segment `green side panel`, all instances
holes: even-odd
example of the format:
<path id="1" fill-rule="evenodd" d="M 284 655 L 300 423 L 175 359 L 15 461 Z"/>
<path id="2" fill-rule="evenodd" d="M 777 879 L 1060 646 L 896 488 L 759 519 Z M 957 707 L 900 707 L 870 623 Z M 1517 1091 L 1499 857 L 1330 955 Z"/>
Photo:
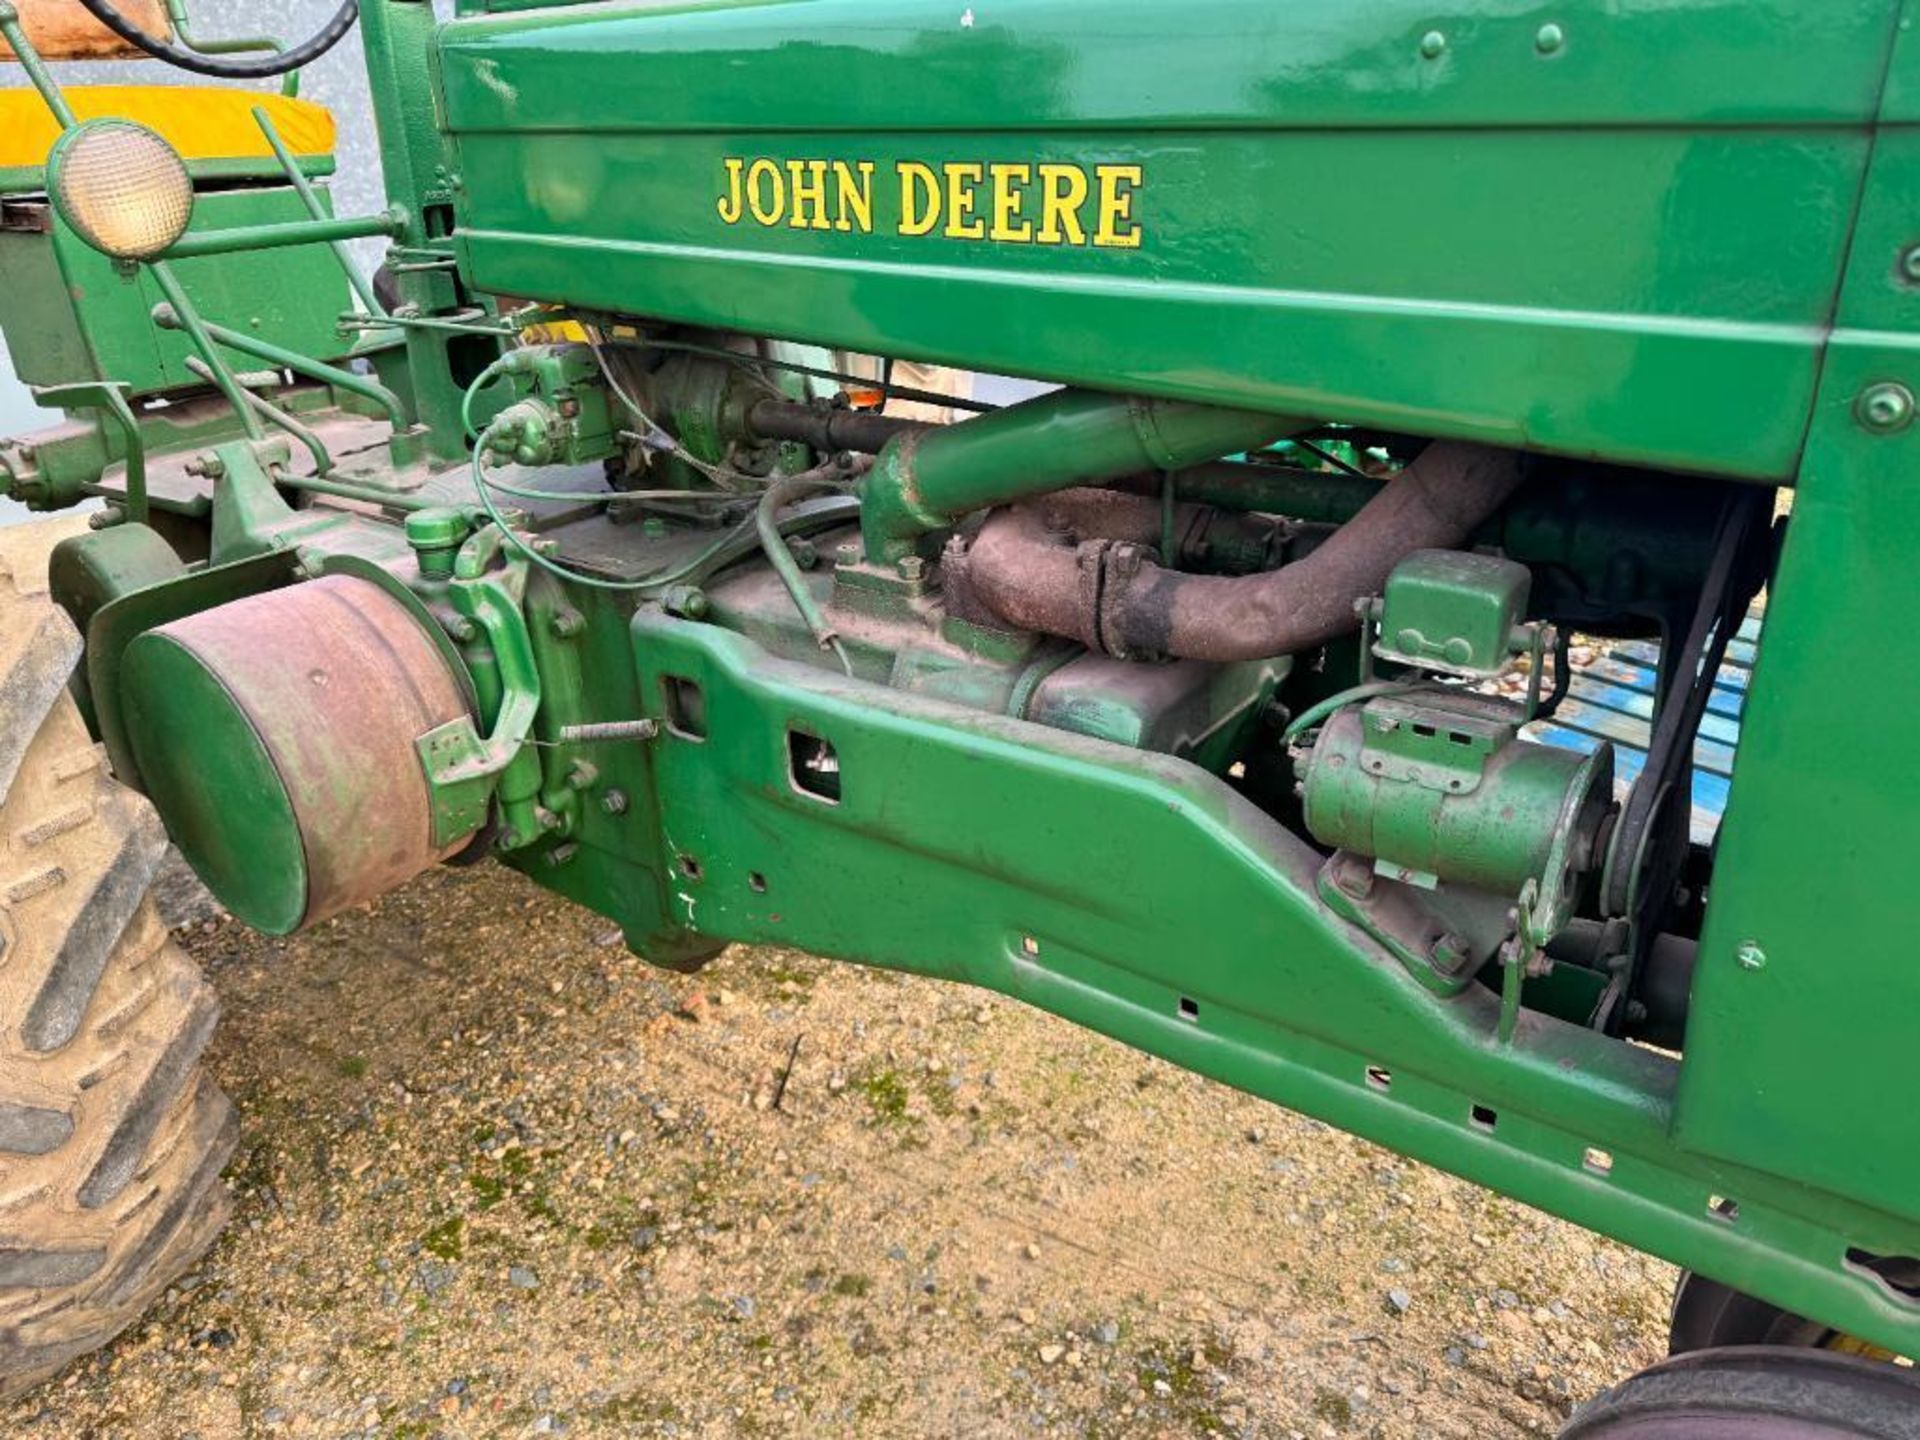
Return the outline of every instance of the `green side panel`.
<path id="1" fill-rule="evenodd" d="M 194 869 L 241 920 L 270 934 L 287 934 L 299 924 L 307 908 L 307 866 L 292 801 L 256 727 L 220 681 L 189 649 L 163 633 L 148 633 L 127 646 L 120 674 L 125 723 L 150 797 L 169 820 L 170 835 Z"/>
<path id="2" fill-rule="evenodd" d="M 128 273 L 86 245 L 44 205 L 31 206 L 38 229 L 0 232 L 0 261 L 10 282 L 0 294 L 0 320 L 19 379 L 34 386 L 87 380 L 122 380 L 137 394 L 204 384 L 184 366 L 192 347 L 184 335 L 153 326 L 149 313 L 163 298 L 144 269 Z M 326 245 L 173 261 L 176 275 L 205 319 L 311 354 L 337 355 L 349 348 L 335 326 L 349 299 L 344 277 Z M 196 227 L 221 228 L 305 219 L 308 213 L 290 187 L 206 191 L 195 196 Z M 22 274 L 38 279 L 32 289 L 14 282 Z"/>
<path id="3" fill-rule="evenodd" d="M 0 275 L 7 277 L 0 289 L 0 333 L 4 333 L 14 370 L 26 384 L 52 384 L 102 378 L 94 365 L 78 312 L 70 297 L 52 239 L 48 232 L 9 227 L 0 230 Z"/>
<path id="4" fill-rule="evenodd" d="M 481 288 L 1049 378 L 1762 478 L 1794 473 L 1869 145 L 1869 130 L 1894 22 L 1894 0 L 1780 0 L 1731 12 L 1723 3 L 1479 5 L 1444 23 L 1416 5 L 1226 0 L 1201 7 L 1004 0 L 969 25 L 942 0 L 795 0 L 643 10 L 624 4 L 454 22 L 441 32 L 438 72 L 463 183 L 457 244 Z M 958 172 L 983 236 L 905 233 L 914 164 L 938 171 L 944 220 L 953 217 L 945 166 L 1004 166 L 1010 209 L 995 241 L 994 182 Z M 1103 174 L 1128 198 L 1111 246 L 1044 239 L 1043 164 L 1086 175 L 1085 233 L 1095 238 Z M 794 209 L 789 166 L 828 162 L 825 200 Z M 865 194 L 860 166 L 872 165 L 870 225 L 842 195 Z"/>
<path id="5" fill-rule="evenodd" d="M 1741 1159 L 1790 1154 L 1808 1182 L 1883 1202 L 1911 1203 L 1920 1190 L 1912 1101 L 1920 1091 L 1920 970 L 1913 938 L 1913 867 L 1920 854 L 1920 765 L 1915 756 L 1920 673 L 1899 648 L 1903 625 L 1919 611 L 1920 426 L 1880 433 L 1859 423 L 1859 400 L 1870 387 L 1896 383 L 1920 394 L 1920 274 L 1902 261 L 1920 240 L 1920 130 L 1902 124 L 1881 133 L 1779 572 L 1771 593 L 1746 709 L 1697 971 L 1677 1118 L 1678 1136 L 1704 1152 Z M 1889 87 L 1890 101 L 1911 119 L 1920 87 L 1920 37 L 1904 30 Z M 1752 941 L 1765 963 L 1743 968 L 1735 954 Z"/>
<path id="6" fill-rule="evenodd" d="M 1807 1188 L 1784 1149 L 1774 1167 L 1709 1161 L 1675 1148 L 1669 1133 L 1677 1060 L 1529 1011 L 1508 1046 L 1494 1040 L 1498 1000 L 1477 985 L 1442 1000 L 1316 901 L 1317 854 L 1214 777 L 1186 763 L 907 695 L 776 658 L 731 632 L 643 612 L 631 627 L 644 704 L 659 714 L 668 682 L 698 688 L 702 735 L 670 729 L 649 747 L 654 780 L 628 819 L 647 826 L 666 907 L 688 933 L 796 948 L 990 987 L 1568 1217 L 1899 1351 L 1920 1347 L 1920 1311 L 1834 1261 L 1848 1245 L 1901 1250 L 1920 1245 L 1919 1186 L 1878 1211 Z M 839 762 L 831 794 L 802 760 L 825 742 Z M 1719 1195 L 1739 1198 L 1737 1224 L 1713 1208 Z"/>

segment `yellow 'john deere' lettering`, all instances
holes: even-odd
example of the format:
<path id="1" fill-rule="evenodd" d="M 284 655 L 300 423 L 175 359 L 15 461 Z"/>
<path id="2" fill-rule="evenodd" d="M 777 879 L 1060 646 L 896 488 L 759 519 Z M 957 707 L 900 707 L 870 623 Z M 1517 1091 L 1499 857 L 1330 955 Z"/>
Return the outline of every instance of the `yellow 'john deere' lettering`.
<path id="1" fill-rule="evenodd" d="M 1136 202 L 1146 182 L 1142 165 L 1113 163 L 951 161 L 939 164 L 901 160 L 892 166 L 892 185 L 876 187 L 877 162 L 808 157 L 790 158 L 725 156 L 715 212 L 724 224 L 864 234 L 880 231 L 907 238 L 931 237 L 996 244 L 1130 249 L 1143 244 Z"/>

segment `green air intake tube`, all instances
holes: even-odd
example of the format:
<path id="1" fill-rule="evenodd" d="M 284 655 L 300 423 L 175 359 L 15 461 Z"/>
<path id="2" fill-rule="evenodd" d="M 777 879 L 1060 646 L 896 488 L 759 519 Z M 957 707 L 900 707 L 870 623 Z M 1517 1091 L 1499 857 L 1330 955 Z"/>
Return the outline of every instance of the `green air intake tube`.
<path id="1" fill-rule="evenodd" d="M 862 525 L 865 554 L 869 564 L 891 564 L 914 552 L 921 536 L 947 527 L 971 511 L 1069 487 L 1151 470 L 1175 470 L 1228 454 L 1262 447 L 1305 427 L 1308 422 L 1285 416 L 1160 399 L 1133 398 L 1063 389 L 965 422 L 904 433 L 886 444 L 862 489 Z"/>

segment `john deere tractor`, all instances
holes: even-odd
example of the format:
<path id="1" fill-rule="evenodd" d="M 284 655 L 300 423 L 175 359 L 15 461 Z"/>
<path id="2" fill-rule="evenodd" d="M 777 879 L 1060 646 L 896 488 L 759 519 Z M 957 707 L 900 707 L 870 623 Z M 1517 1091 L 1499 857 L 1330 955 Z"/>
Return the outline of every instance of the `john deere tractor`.
<path id="1" fill-rule="evenodd" d="M 32 84 L 0 96 L 0 321 L 18 373 L 65 422 L 0 445 L 0 483 L 35 510 L 92 505 L 43 559 L 17 530 L 0 641 L 0 1377 L 22 1387 L 118 1332 L 219 1230 L 233 1116 L 199 1063 L 216 1004 L 144 896 L 170 839 L 232 916 L 273 935 L 308 927 L 438 866 L 492 857 L 613 920 L 638 955 L 689 971 L 732 942 L 771 943 L 994 989 L 1677 1262 L 1671 1358 L 1576 1412 L 1569 1438 L 1920 1436 L 1920 1135 L 1913 871 L 1920 858 L 1920 672 L 1885 635 L 1920 613 L 1920 8 L 1906 0 L 1290 0 L 992 0 L 464 1 L 448 23 L 419 0 L 356 0 L 291 48 L 195 44 L 184 12 L 114 0 L 0 0 L 0 29 Z M 274 88 L 64 88 L 60 58 L 119 51 L 222 77 L 289 77 L 359 25 L 391 204 L 366 217 L 332 213 L 330 117 Z M 1031 381 L 1000 406 L 925 378 L 958 371 Z M 385 244 L 370 279 L 347 242 Z"/>

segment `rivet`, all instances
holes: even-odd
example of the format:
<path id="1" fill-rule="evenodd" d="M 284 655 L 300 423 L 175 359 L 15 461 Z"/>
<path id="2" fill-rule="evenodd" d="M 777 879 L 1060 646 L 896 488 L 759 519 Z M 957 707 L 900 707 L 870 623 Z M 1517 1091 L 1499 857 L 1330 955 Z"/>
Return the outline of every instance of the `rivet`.
<path id="1" fill-rule="evenodd" d="M 1867 428 L 1886 435 L 1900 431 L 1912 423 L 1915 412 L 1915 396 L 1904 384 L 1884 382 L 1869 387 L 1861 395 L 1856 406 L 1856 415 L 1860 423 Z"/>
<path id="2" fill-rule="evenodd" d="M 1536 50 L 1543 55 L 1557 53 L 1565 44 L 1565 33 L 1560 25 L 1553 23 L 1548 23 L 1541 26 L 1536 35 Z"/>
<path id="3" fill-rule="evenodd" d="M 1436 30 L 1427 32 L 1422 38 L 1419 45 L 1420 54 L 1426 59 L 1438 59 L 1447 49 L 1447 38 L 1443 33 Z"/>
<path id="4" fill-rule="evenodd" d="M 1920 283 L 1920 243 L 1907 247 L 1899 259 L 1899 268 L 1902 275 L 1910 281 Z"/>
<path id="5" fill-rule="evenodd" d="M 1741 942 L 1736 948 L 1735 957 L 1741 968 L 1750 971 L 1757 971 L 1765 967 L 1767 956 L 1757 941 L 1749 939 Z"/>

